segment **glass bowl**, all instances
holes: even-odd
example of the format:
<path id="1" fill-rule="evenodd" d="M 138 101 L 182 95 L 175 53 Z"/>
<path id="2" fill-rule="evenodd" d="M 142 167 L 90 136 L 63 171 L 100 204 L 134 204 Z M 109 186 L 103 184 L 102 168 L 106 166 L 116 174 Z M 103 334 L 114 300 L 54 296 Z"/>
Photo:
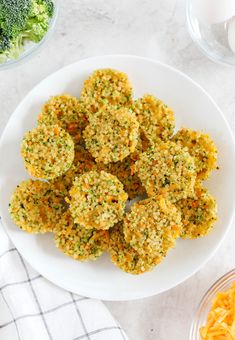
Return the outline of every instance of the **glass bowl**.
<path id="1" fill-rule="evenodd" d="M 187 0 L 186 13 L 187 23 L 188 29 L 192 39 L 198 47 L 207 57 L 216 62 L 226 65 L 235 66 L 235 53 L 231 49 L 228 43 L 228 21 L 216 24 L 207 24 L 203 23 L 195 16 L 193 2 L 192 0 Z"/>
<path id="2" fill-rule="evenodd" d="M 212 301 L 218 292 L 227 290 L 231 285 L 231 283 L 235 281 L 235 269 L 234 269 L 227 273 L 215 282 L 209 289 L 203 297 L 198 307 L 195 315 L 193 320 L 190 332 L 190 340 L 201 340 L 201 338 L 199 332 L 200 327 L 201 327 L 206 324 L 207 317 L 210 309 L 211 309 L 211 305 Z"/>
<path id="3" fill-rule="evenodd" d="M 50 37 L 52 34 L 54 30 L 56 22 L 58 16 L 59 6 L 59 0 L 53 0 L 55 7 L 53 16 L 50 21 L 48 30 L 46 34 L 40 42 L 36 43 L 32 42 L 26 43 L 24 50 L 17 59 L 9 59 L 0 65 L 0 70 L 2 70 L 10 68 L 19 64 L 20 63 L 25 61 L 31 57 L 39 51 L 40 49 Z"/>

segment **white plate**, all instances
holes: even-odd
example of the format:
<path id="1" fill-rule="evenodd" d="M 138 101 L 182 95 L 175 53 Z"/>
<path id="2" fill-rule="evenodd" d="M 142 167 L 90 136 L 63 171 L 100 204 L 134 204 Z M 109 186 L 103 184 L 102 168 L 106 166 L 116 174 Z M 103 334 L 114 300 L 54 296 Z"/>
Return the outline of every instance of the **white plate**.
<path id="1" fill-rule="evenodd" d="M 186 76 L 173 68 L 151 60 L 132 56 L 104 56 L 83 60 L 68 66 L 49 76 L 35 87 L 24 99 L 12 115 L 2 136 L 0 147 L 0 185 L 1 189 L 0 202 L 2 221 L 10 237 L 24 258 L 42 275 L 59 286 L 76 293 L 87 296 L 107 300 L 128 300 L 146 297 L 165 291 L 179 284 L 196 272 L 215 252 L 228 230 L 231 223 L 235 202 L 235 149 L 232 134 L 221 112 L 215 103 L 202 88 Z M 28 177 L 20 157 L 20 142 L 25 132 L 35 126 L 39 109 L 49 96 L 65 92 L 79 96 L 83 82 L 94 69 L 108 67 L 115 68 L 127 73 L 134 87 L 135 98 L 146 93 L 151 93 L 164 100 L 175 112 L 177 127 L 185 126 L 208 132 L 215 141 L 219 151 L 219 162 L 220 170 L 214 172 L 207 184 L 212 193 L 218 201 L 219 213 L 219 220 L 213 232 L 207 237 L 192 241 L 178 240 L 175 249 L 171 251 L 165 260 L 151 272 L 138 276 L 127 274 L 116 268 L 109 260 L 107 255 L 102 256 L 97 262 L 81 263 L 63 255 L 54 245 L 52 235 L 31 235 L 21 231 L 12 222 L 8 213 L 8 203 L 15 186 L 24 179 Z"/>

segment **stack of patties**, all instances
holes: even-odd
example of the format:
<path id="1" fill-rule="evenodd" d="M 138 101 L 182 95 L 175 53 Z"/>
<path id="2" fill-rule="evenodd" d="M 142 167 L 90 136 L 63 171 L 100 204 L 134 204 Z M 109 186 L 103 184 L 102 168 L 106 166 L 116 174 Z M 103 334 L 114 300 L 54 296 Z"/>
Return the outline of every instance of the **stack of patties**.
<path id="1" fill-rule="evenodd" d="M 81 261 L 97 259 L 107 249 L 113 263 L 127 273 L 138 274 L 151 270 L 164 259 L 170 249 L 174 247 L 178 237 L 187 238 L 194 238 L 207 235 L 215 223 L 217 214 L 216 202 L 212 195 L 202 185 L 202 181 L 208 178 L 212 170 L 216 168 L 217 158 L 217 150 L 209 136 L 203 133 L 184 128 L 174 136 L 175 120 L 173 111 L 160 100 L 148 94 L 134 101 L 132 87 L 126 74 L 112 69 L 102 69 L 94 72 L 84 83 L 80 98 L 65 94 L 52 97 L 42 108 L 38 118 L 38 126 L 25 134 L 21 147 L 21 152 L 27 172 L 36 179 L 30 179 L 19 184 L 12 196 L 9 209 L 14 222 L 23 230 L 33 233 L 55 232 L 55 244 L 65 254 Z M 139 200 L 126 212 L 126 202 L 136 198 Z"/>

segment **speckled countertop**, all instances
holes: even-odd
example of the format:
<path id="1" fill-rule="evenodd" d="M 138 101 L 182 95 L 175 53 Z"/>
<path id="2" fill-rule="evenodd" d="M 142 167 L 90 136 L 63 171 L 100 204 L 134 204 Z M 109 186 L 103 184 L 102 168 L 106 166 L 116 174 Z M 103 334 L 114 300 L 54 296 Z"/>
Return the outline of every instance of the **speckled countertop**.
<path id="1" fill-rule="evenodd" d="M 150 57 L 167 63 L 181 70 L 198 82 L 208 93 L 212 95 L 225 114 L 235 133 L 235 69 L 220 66 L 206 59 L 196 48 L 188 34 L 185 22 L 185 0 L 108 0 L 70 0 L 63 1 L 57 26 L 53 37 L 39 53 L 26 63 L 12 69 L 0 72 L 0 135 L 8 119 L 16 106 L 32 87 L 49 74 L 65 65 L 86 57 L 105 54 L 132 54 Z M 157 296 L 138 301 L 124 302 L 108 302 L 106 305 L 123 326 L 131 340 L 187 340 L 192 317 L 196 307 L 201 297 L 210 285 L 220 276 L 235 266 L 235 233 L 233 228 L 220 249 L 201 271 L 176 288 Z"/>

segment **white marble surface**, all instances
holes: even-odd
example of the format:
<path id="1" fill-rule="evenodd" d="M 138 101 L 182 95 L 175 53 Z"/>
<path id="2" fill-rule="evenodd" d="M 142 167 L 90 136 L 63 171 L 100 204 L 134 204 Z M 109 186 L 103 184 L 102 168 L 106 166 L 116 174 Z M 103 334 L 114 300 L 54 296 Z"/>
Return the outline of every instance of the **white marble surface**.
<path id="1" fill-rule="evenodd" d="M 235 69 L 220 66 L 206 59 L 198 50 L 190 39 L 185 22 L 185 4 L 184 0 L 82 0 L 62 1 L 62 6 L 57 26 L 53 37 L 40 53 L 24 64 L 12 69 L 0 72 L 0 133 L 2 132 L 7 121 L 16 106 L 31 88 L 47 75 L 65 65 L 83 58 L 96 55 L 121 53 L 147 56 L 167 63 L 183 71 L 204 87 L 215 99 L 225 114 L 235 133 Z M 235 266 L 235 233 L 233 228 L 217 253 L 202 270 L 184 283 L 170 291 L 157 296 L 138 301 L 126 302 L 110 302 L 106 304 L 125 329 L 131 340 L 187 340 L 192 317 L 196 307 L 202 295 L 217 278 Z"/>

